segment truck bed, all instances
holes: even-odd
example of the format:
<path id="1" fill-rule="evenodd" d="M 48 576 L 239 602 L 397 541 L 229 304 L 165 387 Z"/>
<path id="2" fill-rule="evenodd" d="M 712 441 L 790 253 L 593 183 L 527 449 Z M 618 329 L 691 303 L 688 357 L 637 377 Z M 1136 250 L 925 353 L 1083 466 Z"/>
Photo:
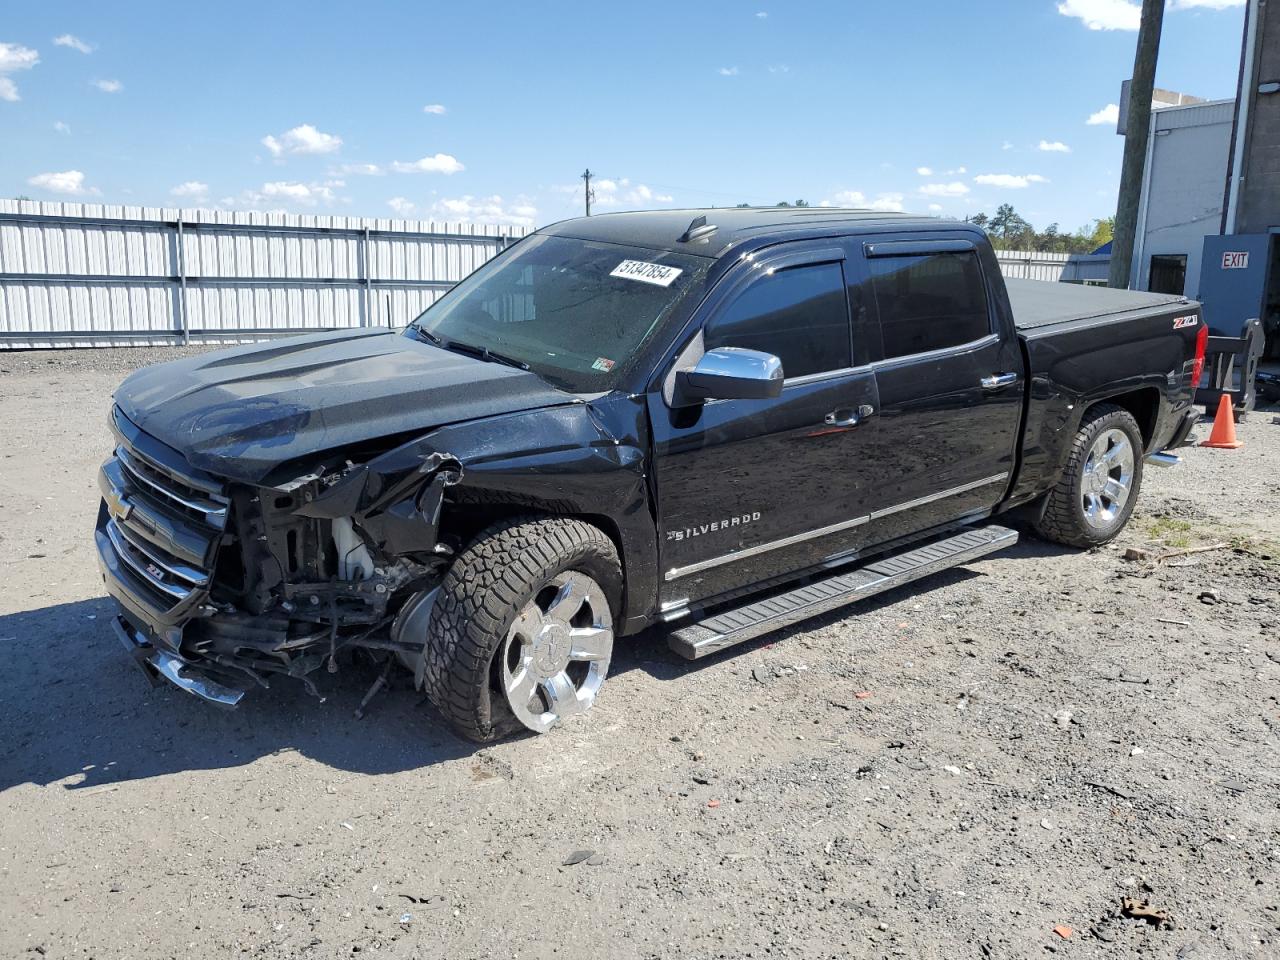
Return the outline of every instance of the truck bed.
<path id="1" fill-rule="evenodd" d="M 1007 279 L 1006 284 L 1016 326 L 1020 332 L 1036 335 L 1043 332 L 1043 328 L 1074 321 L 1086 321 L 1109 317 L 1131 316 L 1166 311 L 1173 305 L 1191 302 L 1182 295 L 1131 291 L 1077 284 L 1021 279 Z"/>

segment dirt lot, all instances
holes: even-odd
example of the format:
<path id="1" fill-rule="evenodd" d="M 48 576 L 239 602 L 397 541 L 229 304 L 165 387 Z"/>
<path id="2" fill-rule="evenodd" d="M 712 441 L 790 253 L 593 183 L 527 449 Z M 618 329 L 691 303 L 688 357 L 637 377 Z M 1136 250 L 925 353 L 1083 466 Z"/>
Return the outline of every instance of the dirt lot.
<path id="1" fill-rule="evenodd" d="M 1093 553 L 1070 552 L 1029 539 L 1015 550 L 864 605 L 854 616 L 829 616 L 691 667 L 649 635 L 624 648 L 593 714 L 551 735 L 477 749 L 454 738 L 406 685 L 381 698 L 362 722 L 351 713 L 373 676 L 359 669 L 326 680 L 323 703 L 284 682 L 224 714 L 166 687 L 149 690 L 113 637 L 91 547 L 96 467 L 108 450 L 108 395 L 129 368 L 175 355 L 171 351 L 0 355 L 0 634 L 5 666 L 0 692 L 0 948 L 3 958 L 322 957 L 736 958 L 825 957 L 1280 957 L 1280 426 L 1272 409 L 1242 424 L 1243 451 L 1190 450 L 1181 470 L 1150 470 L 1136 518 L 1117 544 Z M 1165 552 L 1226 541 L 1231 547 L 1151 562 L 1124 560 L 1128 546 Z M 1127 896 L 1169 912 L 1173 926 L 1118 915 Z"/>

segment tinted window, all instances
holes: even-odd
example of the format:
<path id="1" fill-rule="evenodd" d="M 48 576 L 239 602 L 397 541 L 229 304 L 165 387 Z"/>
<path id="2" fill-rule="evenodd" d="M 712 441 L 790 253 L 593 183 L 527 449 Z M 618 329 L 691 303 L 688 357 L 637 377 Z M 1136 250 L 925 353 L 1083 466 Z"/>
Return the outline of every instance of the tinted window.
<path id="1" fill-rule="evenodd" d="M 877 305 L 882 328 L 885 359 L 904 356 L 967 343 L 985 337 L 990 331 L 987 298 L 976 253 L 941 253 L 933 255 L 873 258 L 868 261 L 872 289 Z"/>
<path id="2" fill-rule="evenodd" d="M 728 346 L 758 350 L 779 356 L 786 377 L 792 378 L 851 366 L 849 325 L 842 269 L 839 264 L 823 264 L 782 270 L 751 285 L 730 304 L 704 331 L 705 349 Z"/>

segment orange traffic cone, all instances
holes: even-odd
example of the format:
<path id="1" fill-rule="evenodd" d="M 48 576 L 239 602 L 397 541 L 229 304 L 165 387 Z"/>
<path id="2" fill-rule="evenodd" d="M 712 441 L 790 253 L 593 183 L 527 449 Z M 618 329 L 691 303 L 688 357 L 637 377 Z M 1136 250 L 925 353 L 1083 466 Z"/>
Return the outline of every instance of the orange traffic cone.
<path id="1" fill-rule="evenodd" d="M 1243 442 L 1236 439 L 1235 425 L 1231 397 L 1228 393 L 1224 392 L 1221 396 L 1209 439 L 1201 442 L 1200 446 L 1205 447 L 1231 449 L 1242 448 Z"/>

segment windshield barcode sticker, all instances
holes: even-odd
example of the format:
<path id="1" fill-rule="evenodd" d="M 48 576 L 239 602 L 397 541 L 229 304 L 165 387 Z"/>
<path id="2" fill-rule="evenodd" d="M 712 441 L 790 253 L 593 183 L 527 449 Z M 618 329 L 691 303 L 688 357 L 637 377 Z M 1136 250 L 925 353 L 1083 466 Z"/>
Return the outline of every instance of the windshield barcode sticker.
<path id="1" fill-rule="evenodd" d="M 624 260 L 611 272 L 611 276 L 643 282 L 665 287 L 669 286 L 683 271 L 681 269 L 649 262 L 629 260 Z"/>

